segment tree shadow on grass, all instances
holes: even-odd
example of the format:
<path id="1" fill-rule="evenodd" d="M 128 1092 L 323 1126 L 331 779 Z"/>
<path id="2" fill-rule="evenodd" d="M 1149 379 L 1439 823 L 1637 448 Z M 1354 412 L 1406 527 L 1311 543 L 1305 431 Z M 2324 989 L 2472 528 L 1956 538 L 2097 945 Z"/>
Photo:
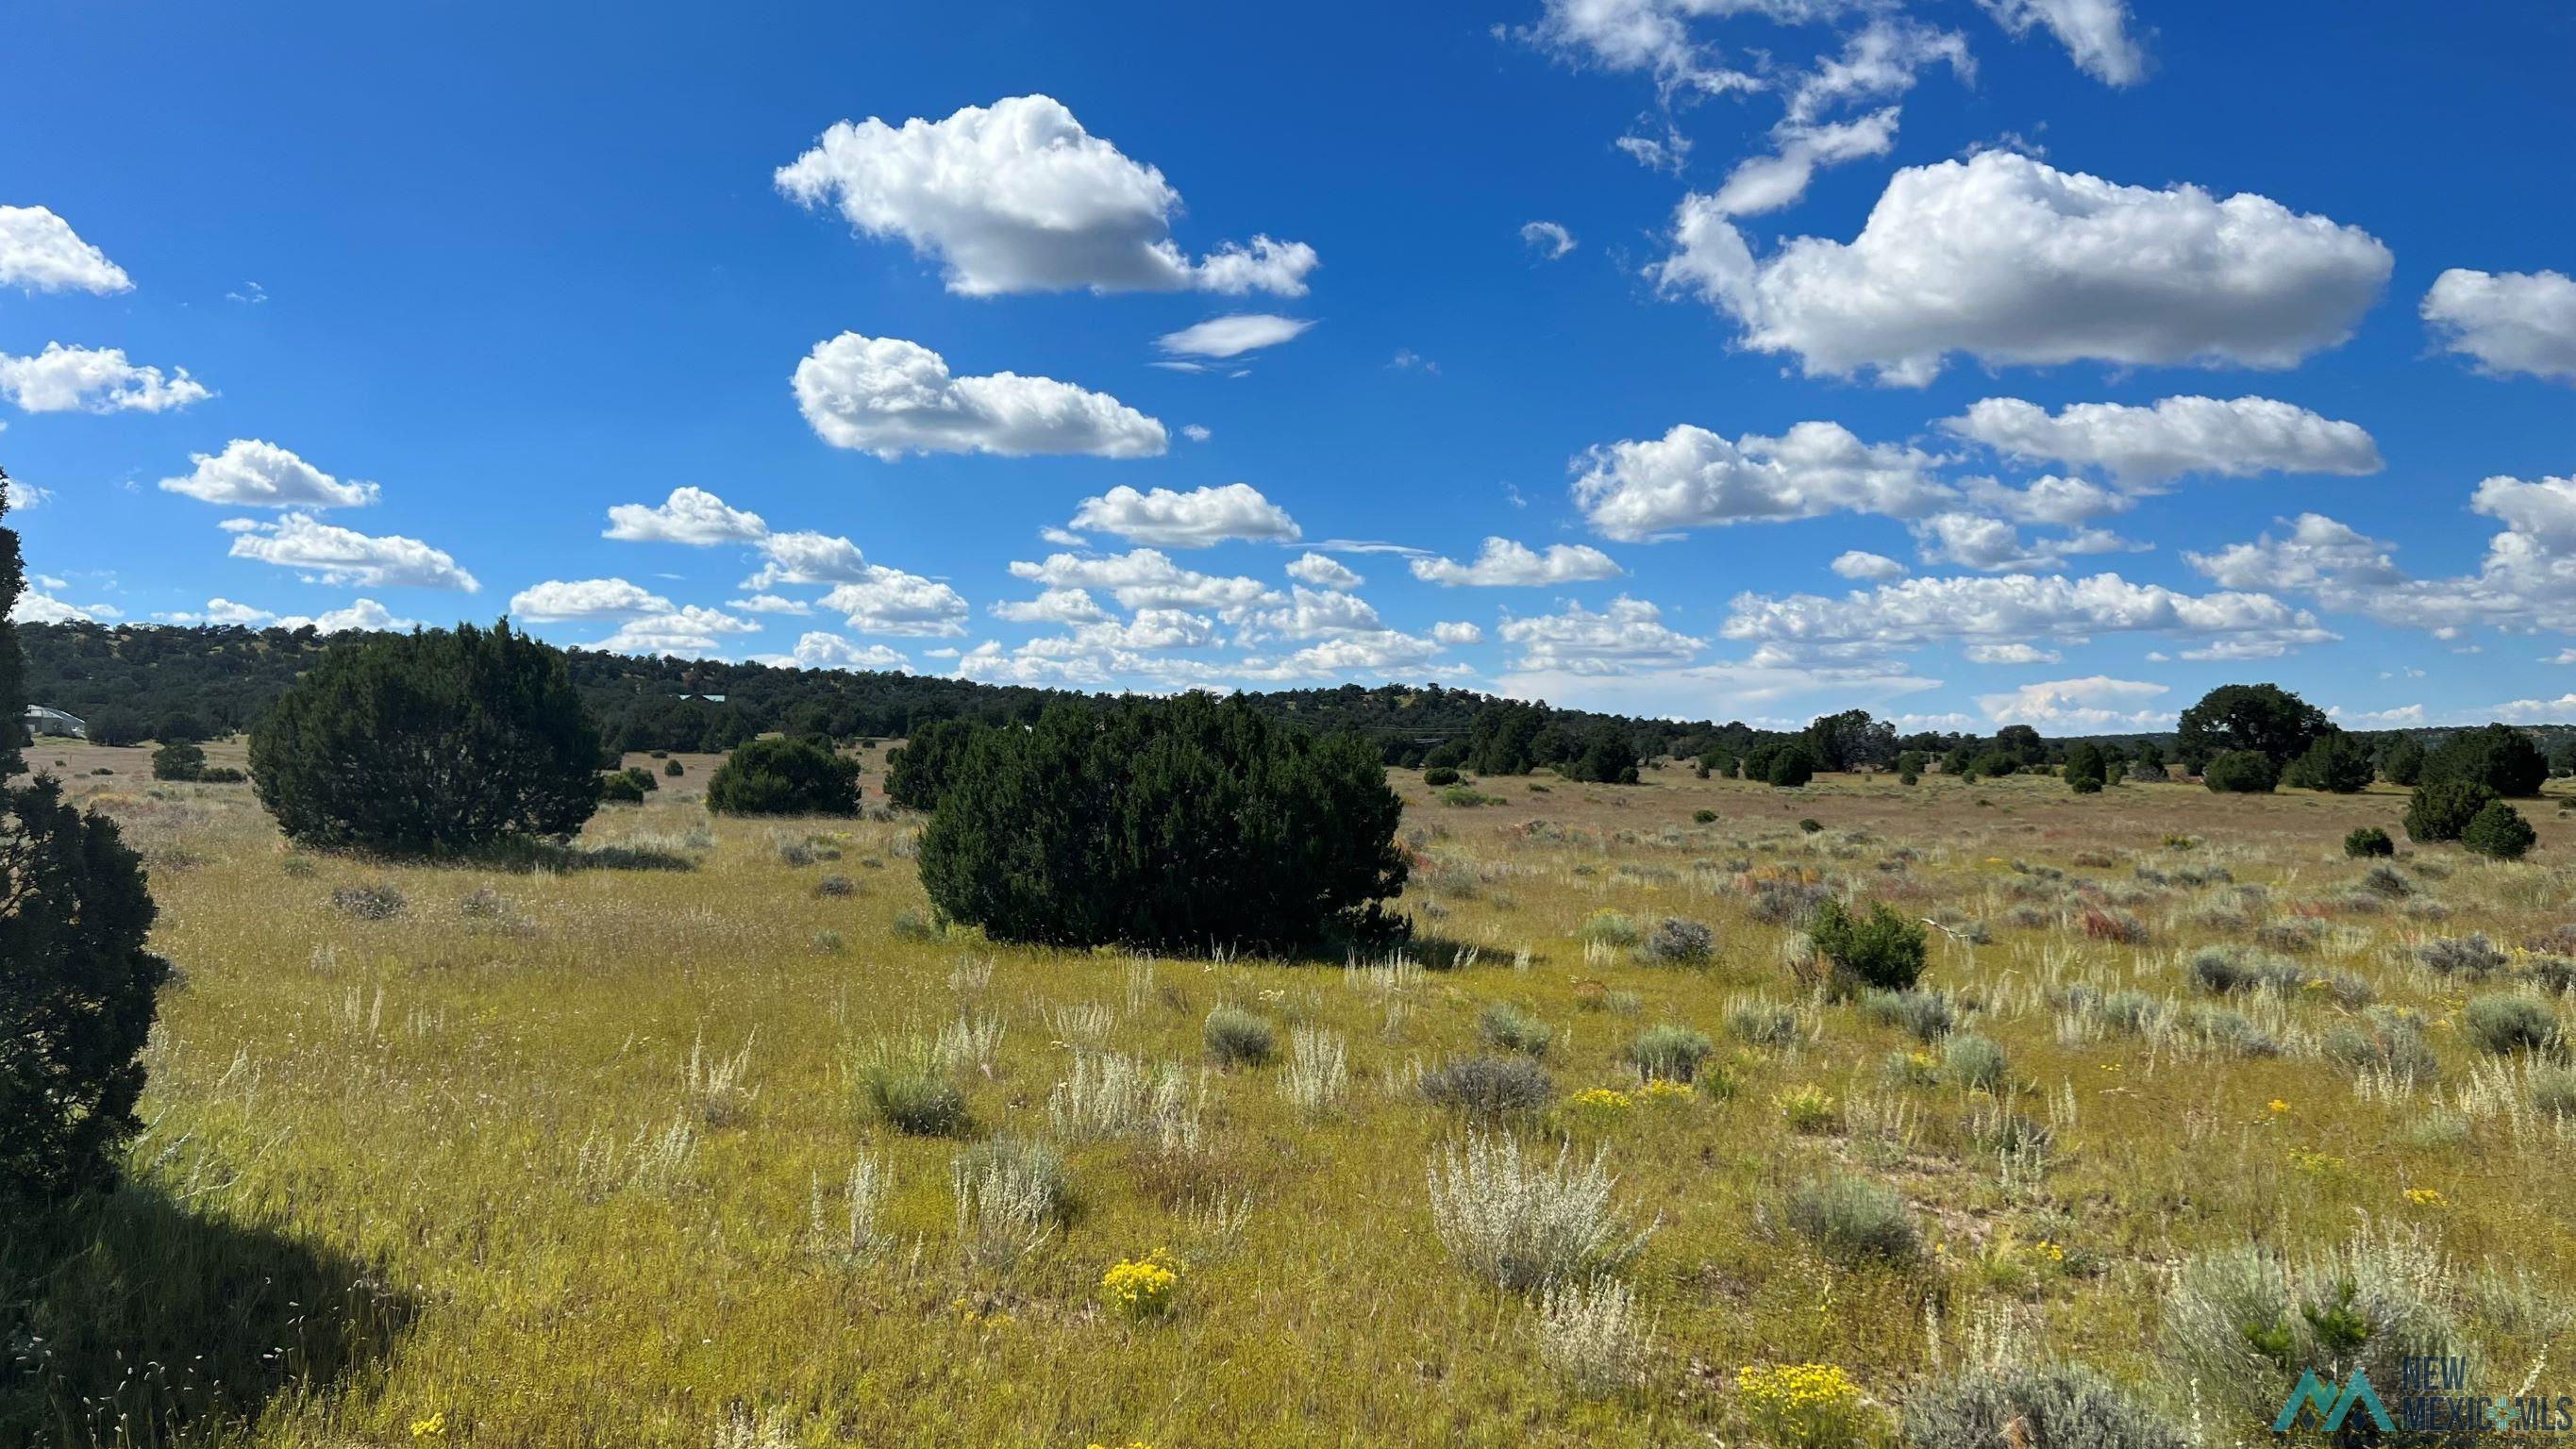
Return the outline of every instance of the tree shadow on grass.
<path id="1" fill-rule="evenodd" d="M 387 1283 L 379 1269 L 328 1247 L 189 1209 L 157 1188 L 130 1184 L 42 1226 L 11 1226 L 0 1241 L 0 1442 L 35 1445 L 162 1444 L 225 1422 L 249 1423 L 274 1397 L 321 1392 L 378 1364 L 414 1315 L 413 1301 Z"/>

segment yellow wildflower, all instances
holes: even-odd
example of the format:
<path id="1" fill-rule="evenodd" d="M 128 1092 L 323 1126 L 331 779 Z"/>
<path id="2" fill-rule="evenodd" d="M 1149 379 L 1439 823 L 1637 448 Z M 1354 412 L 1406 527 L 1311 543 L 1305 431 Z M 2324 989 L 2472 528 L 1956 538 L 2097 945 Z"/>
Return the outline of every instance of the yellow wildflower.
<path id="1" fill-rule="evenodd" d="M 1122 1260 L 1106 1270 L 1100 1284 L 1104 1297 L 1113 1309 L 1129 1317 L 1140 1320 L 1160 1317 L 1169 1311 L 1180 1281 L 1176 1265 L 1160 1249 L 1142 1260 Z"/>
<path id="2" fill-rule="evenodd" d="M 428 1416 L 411 1422 L 410 1433 L 416 1439 L 442 1438 L 446 1431 L 446 1421 L 443 1411 L 435 1411 Z"/>
<path id="3" fill-rule="evenodd" d="M 2289 1104 L 2285 1099 L 2275 1098 L 2268 1103 L 2268 1110 L 2276 1115 L 2288 1113 L 2291 1109 Z"/>
<path id="4" fill-rule="evenodd" d="M 1773 1444 L 1809 1449 L 1848 1443 L 1861 1437 L 1862 1404 L 1858 1388 L 1843 1368 L 1825 1363 L 1771 1366 L 1745 1366 L 1737 1375 L 1739 1393 L 1750 1417 Z"/>
<path id="5" fill-rule="evenodd" d="M 1593 1087 L 1576 1093 L 1571 1100 L 1576 1107 L 1589 1110 L 1624 1111 L 1632 1107 L 1634 1099 L 1628 1093 L 1605 1087 Z"/>
<path id="6" fill-rule="evenodd" d="M 2439 1208 L 2447 1206 L 2447 1200 L 2440 1191 L 2430 1188 L 2412 1188 L 2406 1190 L 2404 1195 L 2409 1203 L 2421 1207 Z"/>
<path id="7" fill-rule="evenodd" d="M 1634 1099 L 1647 1102 L 1684 1101 L 1690 1100 L 1694 1094 L 1691 1085 L 1661 1078 L 1647 1080 L 1633 1095 Z"/>

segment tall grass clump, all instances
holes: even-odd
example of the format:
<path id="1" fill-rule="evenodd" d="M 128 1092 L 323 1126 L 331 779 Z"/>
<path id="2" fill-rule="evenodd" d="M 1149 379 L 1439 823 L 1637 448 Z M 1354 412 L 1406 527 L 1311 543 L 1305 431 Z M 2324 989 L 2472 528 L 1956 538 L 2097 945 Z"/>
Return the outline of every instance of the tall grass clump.
<path id="1" fill-rule="evenodd" d="M 950 1166 L 958 1246 L 968 1262 L 982 1269 L 1003 1268 L 1036 1249 L 1068 1207 L 1069 1194 L 1060 1155 L 1043 1143 L 1011 1138 L 998 1138 L 962 1151 Z"/>
<path id="2" fill-rule="evenodd" d="M 1874 1261 L 1893 1263 L 1910 1262 L 1920 1250 L 1919 1236 L 1903 1196 L 1893 1187 L 1849 1174 L 1840 1173 L 1793 1188 L 1782 1209 L 1787 1225 L 1828 1259 L 1849 1265 Z"/>
<path id="3" fill-rule="evenodd" d="M 1276 1031 L 1267 1018 L 1232 1005 L 1220 1005 L 1210 1012 L 1204 1024 L 1203 1036 L 1206 1049 L 1212 1061 L 1222 1069 L 1267 1064 L 1276 1053 Z"/>
<path id="4" fill-rule="evenodd" d="M 2191 1441 L 2179 1428 L 2090 1367 L 2069 1361 L 1974 1367 L 1917 1390 L 1906 1403 L 1901 1418 L 1904 1442 L 1914 1449 L 1991 1449 L 2010 1444 L 2036 1449 L 2185 1449 Z"/>
<path id="5" fill-rule="evenodd" d="M 1348 1093 L 1347 1043 L 1344 1036 L 1321 1028 L 1301 1025 L 1291 1030 L 1289 1058 L 1281 1078 L 1281 1088 L 1299 1114 L 1312 1118 L 1338 1111 Z"/>
<path id="6" fill-rule="evenodd" d="M 929 1047 L 916 1041 L 901 1048 L 880 1047 L 873 1057 L 860 1065 L 857 1074 L 861 1093 L 876 1115 L 905 1134 L 919 1136 L 955 1136 L 964 1134 L 970 1122 L 963 1095 L 950 1079 L 934 1067 Z"/>
<path id="7" fill-rule="evenodd" d="M 1521 1008 L 1508 1002 L 1491 1002 L 1479 1013 L 1478 1033 L 1493 1046 L 1537 1058 L 1545 1056 L 1554 1037 L 1553 1028 Z"/>
<path id="8" fill-rule="evenodd" d="M 1134 1057 L 1117 1053 L 1076 1053 L 1069 1074 L 1052 1089 L 1047 1106 L 1050 1124 L 1058 1136 L 1073 1142 L 1137 1138 L 1171 1138 L 1191 1116 L 1190 1089 L 1181 1071 L 1167 1064 L 1149 1066 Z"/>
<path id="9" fill-rule="evenodd" d="M 1957 1013 L 1951 998 L 1944 992 L 1918 990 L 1885 991 L 1872 990 L 1862 999 L 1862 1011 L 1871 1021 L 1901 1027 L 1918 1040 L 1929 1043 L 1948 1035 L 1957 1026 Z"/>
<path id="10" fill-rule="evenodd" d="M 1643 1079 L 1688 1083 L 1694 1080 L 1701 1065 L 1714 1049 L 1709 1037 L 1696 1029 L 1677 1023 L 1658 1023 L 1639 1033 L 1628 1050 L 1630 1059 Z"/>
<path id="11" fill-rule="evenodd" d="M 2402 1384 L 2401 1368 L 2409 1356 L 2472 1357 L 2456 1313 L 2457 1287 L 2437 1243 L 2406 1227 L 2363 1231 L 2340 1247 L 2296 1260 L 2268 1247 L 2250 1244 L 2219 1249 L 2188 1259 L 2175 1278 L 2164 1305 L 2161 1345 L 2178 1378 L 2194 1381 L 2224 1422 L 2269 1423 L 2307 1370 L 2340 1383 L 2358 1370 L 2377 1384 Z M 2343 1442 L 2361 1444 L 2372 1431 L 2363 1414 L 2348 1419 Z"/>
<path id="12" fill-rule="evenodd" d="M 1448 1145 L 1428 1169 L 1433 1226 L 1445 1247 L 1468 1271 L 1509 1290 L 1529 1292 L 1621 1271 L 1638 1256 L 1654 1227 L 1636 1231 L 1611 1199 L 1616 1180 L 1607 1172 L 1600 1152 L 1579 1167 L 1563 1147 L 1552 1163 L 1526 1160 L 1518 1141 L 1506 1135 L 1470 1133 L 1462 1144 Z"/>
<path id="13" fill-rule="evenodd" d="M 1652 1350 L 1653 1333 L 1638 1310 L 1633 1289 L 1615 1277 L 1602 1277 L 1587 1281 L 1548 1283 L 1544 1288 L 1535 1325 L 1541 1357 L 1582 1397 L 1603 1397 L 1641 1382 Z"/>

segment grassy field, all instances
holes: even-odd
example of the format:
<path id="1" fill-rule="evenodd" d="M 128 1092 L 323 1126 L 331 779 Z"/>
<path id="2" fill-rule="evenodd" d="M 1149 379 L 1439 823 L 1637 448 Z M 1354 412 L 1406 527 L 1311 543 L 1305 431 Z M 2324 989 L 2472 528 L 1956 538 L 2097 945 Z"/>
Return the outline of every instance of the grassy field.
<path id="1" fill-rule="evenodd" d="M 2468 1002 L 2506 992 L 2567 1016 L 2555 959 L 2576 950 L 2576 826 L 2549 801 L 2528 807 L 2543 846 L 2521 865 L 2409 849 L 2376 881 L 2339 846 L 2354 825 L 2397 826 L 2403 795 L 2224 797 L 2176 784 L 2072 797 L 2058 781 L 1831 778 L 1794 792 L 1658 769 L 1634 789 L 1494 778 L 1462 806 L 1399 771 L 1423 942 L 1409 963 L 1156 960 L 1007 948 L 936 929 L 909 859 L 910 821 L 709 821 L 700 756 L 644 806 L 605 808 L 575 850 L 513 869 L 384 865 L 289 850 L 243 786 L 152 785 L 145 752 L 42 744 L 30 757 L 119 818 L 152 865 L 161 949 L 184 975 L 164 997 L 133 1180 L 83 1254 L 48 1271 L 42 1332 L 10 1352 L 54 1397 L 49 1442 L 206 1442 L 270 1445 L 1646 1445 L 1883 1439 L 1911 1387 L 1962 1363 L 2070 1356 L 2133 1386 L 2207 1445 L 2271 1437 L 2173 1352 L 2166 1304 L 2195 1256 L 2258 1242 L 2300 1258 L 2363 1243 L 2422 1264 L 2501 1392 L 2576 1375 L 2555 1297 L 2576 1275 L 2569 1084 L 2533 1052 L 2488 1052 Z M 1460 1058 L 1526 1055 L 1536 1023 L 1549 1100 L 1493 1122 L 1538 1166 L 1603 1164 L 1613 1213 L 1647 1241 L 1610 1279 L 1634 1291 L 1631 1324 L 1471 1272 L 1434 1223 L 1434 1172 L 1479 1129 L 1421 1084 Z M 1798 911 L 1824 890 L 1938 921 L 1925 989 L 1945 992 L 1955 1031 L 1807 989 Z M 929 1062 L 961 1090 L 970 1121 L 957 1136 L 908 1136 L 881 1119 L 863 1085 L 879 1060 Z M 1873 1258 L 1812 1234 L 1814 1187 L 1849 1179 L 1899 1192 L 1913 1245 Z M 1840 1367 L 1861 1397 L 1838 1426 L 1767 1416 L 1739 1371 L 1798 1363 Z M 1039 1157 L 1052 1145 L 1070 1191 L 1056 1213 L 1016 1227 L 979 1178 L 966 1215 L 954 1166 Z M 1642 1091 L 1631 1045 L 1668 1022 L 1713 1040 L 1689 1090 Z M 1273 1061 L 1215 1063 L 1206 1019 L 1230 1005 L 1275 1027 Z M 1175 1272 L 1166 1314 L 1121 1313 L 1103 1275 L 1133 1259 Z M 2406 1034 L 2387 1008 L 2421 1015 L 2431 1069 L 2383 1070 L 2353 1048 Z M 1652 960 L 1653 926 L 1675 916 L 1714 930 L 1707 963 Z M 2257 979 L 2215 990 L 2194 955 L 2216 943 Z M 1131 1063 L 1146 1073 L 1129 1097 L 1100 1084 Z M 2438 944 L 2483 933 L 2501 957 Z"/>

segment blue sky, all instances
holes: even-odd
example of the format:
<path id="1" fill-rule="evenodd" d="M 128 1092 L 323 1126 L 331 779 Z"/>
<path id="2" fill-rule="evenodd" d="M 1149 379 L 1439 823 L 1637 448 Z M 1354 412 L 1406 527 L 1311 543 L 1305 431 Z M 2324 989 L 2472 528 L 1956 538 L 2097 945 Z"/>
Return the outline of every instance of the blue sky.
<path id="1" fill-rule="evenodd" d="M 511 613 L 557 642 L 1102 687 L 1251 687 L 1425 679 L 1633 712 L 1785 722 L 1852 705 L 1945 728 L 2115 729 L 2162 722 L 2213 683 L 2277 678 L 2356 724 L 2576 717 L 2576 105 L 2576 16 L 2543 4 L 2482 6 L 2473 26 L 2324 3 L 2156 7 L 2105 0 L 1591 0 L 1180 14 L 1168 7 L 767 7 L 233 6 L 151 11 L 34 0 L 0 18 L 14 85 L 0 183 L 0 436 L 37 589 L 21 617 L 448 622 Z"/>

